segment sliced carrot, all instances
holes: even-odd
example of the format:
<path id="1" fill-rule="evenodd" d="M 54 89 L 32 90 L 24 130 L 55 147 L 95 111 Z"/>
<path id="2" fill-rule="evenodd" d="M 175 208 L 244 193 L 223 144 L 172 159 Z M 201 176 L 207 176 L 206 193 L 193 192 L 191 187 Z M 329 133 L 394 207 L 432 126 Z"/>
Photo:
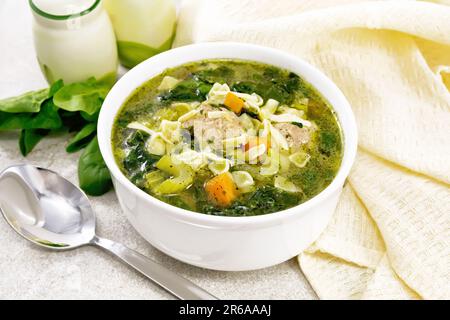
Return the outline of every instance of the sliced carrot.
<path id="1" fill-rule="evenodd" d="M 232 175 L 228 172 L 219 175 L 208 181 L 205 185 L 205 190 L 207 194 L 209 201 L 216 205 L 220 207 L 226 207 L 232 204 L 233 201 L 237 198 L 239 194 L 237 190 L 237 187 L 233 180 Z"/>
<path id="2" fill-rule="evenodd" d="M 245 146 L 245 151 L 247 151 L 252 148 L 260 145 L 263 144 L 266 146 L 266 150 L 269 150 L 270 146 L 270 142 L 268 138 L 266 137 L 261 137 L 251 136 L 253 137 L 249 137 L 249 139 L 246 145 Z"/>
<path id="3" fill-rule="evenodd" d="M 225 107 L 226 106 L 232 111 L 237 114 L 241 113 L 243 107 L 245 103 L 244 100 L 243 100 L 233 93 L 231 92 L 229 92 L 226 96 L 224 103 Z"/>

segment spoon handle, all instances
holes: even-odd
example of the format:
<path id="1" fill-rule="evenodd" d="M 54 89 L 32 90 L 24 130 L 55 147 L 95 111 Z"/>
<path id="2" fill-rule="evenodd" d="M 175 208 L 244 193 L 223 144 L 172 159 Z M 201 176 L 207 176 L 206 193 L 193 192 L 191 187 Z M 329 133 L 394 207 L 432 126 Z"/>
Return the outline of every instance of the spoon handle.
<path id="1" fill-rule="evenodd" d="M 121 244 L 105 239 L 96 236 L 91 242 L 91 244 L 98 246 L 112 253 L 118 257 L 123 261 L 162 287 L 175 296 L 183 300 L 217 300 L 218 298 L 212 295 L 192 282 L 167 269 L 161 265 L 157 263 L 137 252 L 128 248 Z"/>

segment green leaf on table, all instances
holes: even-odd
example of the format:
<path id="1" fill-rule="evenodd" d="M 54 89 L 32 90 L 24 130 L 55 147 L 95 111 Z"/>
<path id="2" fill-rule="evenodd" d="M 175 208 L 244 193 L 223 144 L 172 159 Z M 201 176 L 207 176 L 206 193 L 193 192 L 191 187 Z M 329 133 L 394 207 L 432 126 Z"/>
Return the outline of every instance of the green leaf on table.
<path id="1" fill-rule="evenodd" d="M 87 114 L 86 112 L 80 111 L 80 115 L 85 121 L 90 122 L 97 122 L 100 112 L 100 110 L 97 111 L 97 112 L 91 115 Z"/>
<path id="2" fill-rule="evenodd" d="M 64 87 L 64 83 L 62 79 L 56 81 L 50 86 L 49 91 L 49 98 L 53 97 L 60 89 Z"/>
<path id="3" fill-rule="evenodd" d="M 36 113 L 12 113 L 0 112 L 0 130 L 10 130 L 33 129 L 60 129 L 62 126 L 62 121 L 58 113 L 58 108 L 53 104 L 52 99 L 48 99 L 42 104 L 40 112 Z"/>
<path id="4" fill-rule="evenodd" d="M 97 80 L 98 85 L 106 87 L 110 90 L 113 87 L 117 80 L 117 74 L 116 72 L 112 72 L 105 75 Z"/>
<path id="5" fill-rule="evenodd" d="M 80 132 L 79 132 L 70 140 L 68 145 L 66 149 L 67 152 L 70 153 L 76 152 L 86 147 L 96 134 L 97 125 L 94 123 L 89 123 L 83 127 Z"/>
<path id="6" fill-rule="evenodd" d="M 42 139 L 46 136 L 47 136 L 50 131 L 51 130 L 41 129 L 26 129 L 21 131 L 21 134 L 19 140 L 19 147 L 21 152 L 23 156 L 27 156 Z"/>
<path id="7" fill-rule="evenodd" d="M 100 151 L 97 137 L 95 137 L 89 144 L 83 152 L 79 160 L 78 169 L 78 174 L 80 187 L 89 195 L 95 196 L 99 196 L 109 191 L 112 187 L 112 180 L 108 169 L 103 159 Z"/>
<path id="8" fill-rule="evenodd" d="M 82 82 L 69 84 L 65 86 L 57 92 L 53 98 L 53 100 L 56 106 L 67 111 L 75 112 L 82 111 L 90 115 L 97 113 L 100 110 L 102 103 L 110 89 L 108 84 L 96 81 L 95 78 L 90 78 L 89 80 Z"/>
<path id="9" fill-rule="evenodd" d="M 81 116 L 80 112 L 70 112 L 65 110 L 59 109 L 59 114 L 62 120 L 63 124 L 63 128 L 66 129 L 69 133 L 73 132 L 77 132 L 81 130 L 87 123 L 87 121 Z"/>
<path id="10" fill-rule="evenodd" d="M 0 100 L 0 112 L 11 113 L 32 113 L 39 112 L 41 108 L 41 104 L 49 97 L 49 89 L 41 89 L 43 90 L 28 92 L 19 96 Z"/>

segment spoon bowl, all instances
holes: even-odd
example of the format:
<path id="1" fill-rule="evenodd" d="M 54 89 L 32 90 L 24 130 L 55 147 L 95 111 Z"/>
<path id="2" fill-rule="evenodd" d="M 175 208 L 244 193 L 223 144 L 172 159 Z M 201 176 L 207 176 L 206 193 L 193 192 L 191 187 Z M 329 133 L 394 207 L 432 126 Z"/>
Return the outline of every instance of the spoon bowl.
<path id="1" fill-rule="evenodd" d="M 176 274 L 137 252 L 132 250 L 121 244 L 98 237 L 95 233 L 95 215 L 88 198 L 78 187 L 56 173 L 50 170 L 29 165 L 16 165 L 5 169 L 0 175 L 0 212 L 11 227 L 20 235 L 26 239 L 42 247 L 54 250 L 68 250 L 87 245 L 93 245 L 102 248 L 115 255 L 123 261 L 180 299 L 200 300 L 210 300 L 218 299 L 190 281 Z"/>
<path id="2" fill-rule="evenodd" d="M 73 249 L 90 243 L 95 238 L 95 216 L 86 195 L 73 184 L 52 171 L 29 165 L 18 165 L 5 169 L 0 177 L 0 209 L 6 220 L 17 233 L 33 243 L 50 249 L 63 250 Z"/>

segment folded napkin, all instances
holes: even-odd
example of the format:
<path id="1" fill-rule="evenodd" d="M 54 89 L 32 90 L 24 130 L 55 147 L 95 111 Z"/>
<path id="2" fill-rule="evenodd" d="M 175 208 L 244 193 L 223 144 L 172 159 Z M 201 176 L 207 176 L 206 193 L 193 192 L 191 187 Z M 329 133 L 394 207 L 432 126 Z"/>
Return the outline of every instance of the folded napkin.
<path id="1" fill-rule="evenodd" d="M 342 90 L 352 105 L 359 129 L 359 153 L 332 221 L 326 230 L 314 244 L 298 257 L 299 265 L 319 296 L 325 299 L 450 299 L 450 10 L 449 1 L 431 1 L 278 0 L 186 0 L 181 9 L 176 45 L 210 41 L 233 41 L 254 43 L 276 48 L 292 53 L 306 60 L 327 74 Z"/>

